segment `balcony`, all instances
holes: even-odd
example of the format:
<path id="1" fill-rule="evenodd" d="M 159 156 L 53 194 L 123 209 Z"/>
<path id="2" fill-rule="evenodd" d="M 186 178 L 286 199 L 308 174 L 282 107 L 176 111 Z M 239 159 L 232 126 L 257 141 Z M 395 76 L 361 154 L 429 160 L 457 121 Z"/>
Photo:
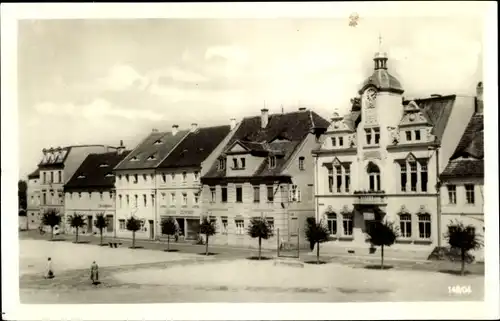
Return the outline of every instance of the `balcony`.
<path id="1" fill-rule="evenodd" d="M 387 205 L 387 196 L 385 195 L 385 191 L 356 191 L 355 190 L 354 195 L 356 198 L 354 202 L 354 204 L 359 205 L 374 205 L 383 206 Z"/>

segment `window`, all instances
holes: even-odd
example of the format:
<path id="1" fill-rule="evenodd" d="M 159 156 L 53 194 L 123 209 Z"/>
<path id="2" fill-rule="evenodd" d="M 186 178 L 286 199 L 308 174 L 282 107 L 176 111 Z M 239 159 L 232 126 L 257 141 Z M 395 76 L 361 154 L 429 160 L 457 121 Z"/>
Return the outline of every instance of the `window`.
<path id="1" fill-rule="evenodd" d="M 134 196 L 134 207 L 137 208 L 138 206 L 138 196 L 136 193 Z"/>
<path id="2" fill-rule="evenodd" d="M 154 182 L 154 174 L 150 174 L 151 181 Z"/>
<path id="3" fill-rule="evenodd" d="M 198 192 L 194 192 L 193 195 L 194 205 L 199 205 L 199 194 Z"/>
<path id="4" fill-rule="evenodd" d="M 241 163 L 241 168 L 244 169 L 245 167 L 245 158 L 242 158 L 240 159 Z"/>
<path id="5" fill-rule="evenodd" d="M 187 194 L 188 193 L 182 193 L 182 206 L 187 206 L 187 200 L 188 202 Z"/>
<path id="6" fill-rule="evenodd" d="M 153 208 L 155 205 L 155 195 L 153 194 L 151 194 L 151 204 Z"/>
<path id="7" fill-rule="evenodd" d="M 182 181 L 185 183 L 187 179 L 187 173 L 186 172 L 182 172 Z"/>
<path id="8" fill-rule="evenodd" d="M 329 192 L 332 193 L 333 191 L 334 178 L 333 173 L 333 168 L 328 168 L 328 184 Z"/>
<path id="9" fill-rule="evenodd" d="M 427 168 L 427 163 L 421 163 L 420 165 L 420 169 L 421 187 L 421 191 L 423 192 L 427 192 L 428 175 Z"/>
<path id="10" fill-rule="evenodd" d="M 136 184 L 138 183 L 138 176 L 139 175 L 135 174 L 133 176 L 133 183 Z"/>
<path id="11" fill-rule="evenodd" d="M 474 204 L 475 202 L 474 185 L 470 184 L 465 184 L 466 196 L 466 200 L 467 204 Z"/>
<path id="12" fill-rule="evenodd" d="M 401 214 L 400 217 L 400 225 L 401 237 L 406 238 L 410 238 L 411 236 L 411 214 Z"/>
<path id="13" fill-rule="evenodd" d="M 233 168 L 237 169 L 238 167 L 238 162 L 237 158 L 233 158 Z"/>
<path id="14" fill-rule="evenodd" d="M 256 185 L 257 186 L 253 186 L 253 191 L 254 203 L 259 203 L 260 201 L 260 186 Z"/>
<path id="15" fill-rule="evenodd" d="M 82 194 L 80 191 L 78 194 L 78 198 L 81 199 L 82 198 Z"/>
<path id="16" fill-rule="evenodd" d="M 103 192 L 99 192 L 99 196 L 100 200 L 103 200 Z"/>
<path id="17" fill-rule="evenodd" d="M 165 193 L 161 193 L 161 197 L 162 203 L 165 203 L 166 195 Z"/>
<path id="18" fill-rule="evenodd" d="M 210 187 L 211 198 L 211 202 L 214 203 L 216 200 L 216 191 L 215 187 Z"/>
<path id="19" fill-rule="evenodd" d="M 275 232 L 274 231 L 274 218 L 272 217 L 266 217 L 266 221 L 270 229 L 271 233 Z"/>
<path id="20" fill-rule="evenodd" d="M 297 185 L 291 185 L 290 191 L 290 195 L 289 200 L 291 202 L 300 202 L 301 200 L 300 190 Z"/>
<path id="21" fill-rule="evenodd" d="M 228 218 L 226 216 L 222 216 L 224 217 L 221 217 L 221 224 L 222 222 L 221 226 L 222 230 L 221 233 L 226 235 L 228 232 Z"/>
<path id="22" fill-rule="evenodd" d="M 144 207 L 147 207 L 147 198 L 146 194 L 143 194 L 143 201 Z"/>
<path id="23" fill-rule="evenodd" d="M 114 198 L 114 194 L 113 191 L 110 191 L 109 194 L 109 198 L 112 199 Z"/>
<path id="24" fill-rule="evenodd" d="M 350 164 L 346 164 L 345 166 L 344 164 L 344 173 L 345 187 L 345 191 L 347 194 L 350 190 Z"/>
<path id="25" fill-rule="evenodd" d="M 365 129 L 366 143 L 368 145 L 370 145 L 372 141 L 372 138 L 371 129 Z"/>
<path id="26" fill-rule="evenodd" d="M 351 214 L 344 214 L 343 217 L 342 221 L 343 225 L 343 235 L 349 236 L 353 234 L 353 215 Z"/>
<path id="27" fill-rule="evenodd" d="M 166 183 L 166 175 L 164 174 L 160 175 L 162 176 L 162 182 L 165 183 Z"/>
<path id="28" fill-rule="evenodd" d="M 125 230 L 126 228 L 125 221 L 124 219 L 120 219 L 119 222 L 119 229 L 121 230 Z"/>
<path id="29" fill-rule="evenodd" d="M 170 200 L 171 206 L 175 206 L 176 202 L 176 196 L 175 192 L 172 192 L 170 195 Z"/>
<path id="30" fill-rule="evenodd" d="M 299 157 L 299 170 L 305 170 L 304 164 L 305 158 L 303 157 Z"/>
<path id="31" fill-rule="evenodd" d="M 42 201 L 43 201 L 42 204 L 45 205 L 47 204 L 47 197 L 46 193 L 43 193 L 42 196 L 43 196 Z"/>
<path id="32" fill-rule="evenodd" d="M 118 201 L 119 199 L 118 204 L 119 208 L 122 208 L 122 196 L 120 193 L 118 196 Z"/>
<path id="33" fill-rule="evenodd" d="M 226 164 L 226 159 L 224 158 L 220 158 L 222 159 L 219 159 L 218 165 L 218 169 L 221 170 L 225 170 Z"/>
<path id="34" fill-rule="evenodd" d="M 419 222 L 419 237 L 427 239 L 430 238 L 431 234 L 431 221 L 430 214 L 420 214 L 418 218 Z"/>
<path id="35" fill-rule="evenodd" d="M 226 202 L 227 202 L 228 197 L 227 190 L 227 186 L 221 186 L 221 202 L 225 203 Z"/>
<path id="36" fill-rule="evenodd" d="M 146 182 L 147 182 L 147 175 L 145 174 L 143 174 L 143 181 Z"/>
<path id="37" fill-rule="evenodd" d="M 267 201 L 269 202 L 273 202 L 274 200 L 274 195 L 273 186 L 267 186 Z"/>
<path id="38" fill-rule="evenodd" d="M 402 162 L 404 163 L 400 163 L 400 184 L 401 191 L 405 192 L 406 191 L 407 179 L 407 169 L 406 162 Z"/>
<path id="39" fill-rule="evenodd" d="M 336 180 L 336 189 L 337 193 L 341 193 L 342 187 L 342 168 L 339 164 L 338 166 L 335 166 Z"/>
<path id="40" fill-rule="evenodd" d="M 379 144 L 380 136 L 380 132 L 379 128 L 375 128 L 373 129 L 374 133 L 374 143 L 378 145 Z"/>
<path id="41" fill-rule="evenodd" d="M 236 189 L 236 202 L 242 202 L 242 188 L 241 186 L 237 186 Z"/>
<path id="42" fill-rule="evenodd" d="M 415 130 L 415 140 L 419 141 L 420 139 L 421 141 L 420 131 L 421 130 Z"/>
<path id="43" fill-rule="evenodd" d="M 447 185 L 448 194 L 449 204 L 456 204 L 456 185 Z"/>
<path id="44" fill-rule="evenodd" d="M 406 136 L 406 140 L 408 141 L 411 141 L 412 139 L 411 131 L 407 131 L 405 132 Z"/>
<path id="45" fill-rule="evenodd" d="M 199 173 L 200 172 L 196 171 L 194 173 L 194 181 L 198 181 L 199 179 Z"/>
<path id="46" fill-rule="evenodd" d="M 339 145 L 339 146 L 343 146 L 343 137 L 338 137 Z"/>
<path id="47" fill-rule="evenodd" d="M 129 174 L 126 174 L 125 177 L 127 184 L 129 181 Z"/>
<path id="48" fill-rule="evenodd" d="M 410 179 L 411 191 L 417 191 L 417 178 L 418 180 L 417 173 L 417 163 L 414 161 L 410 162 L 409 161 L 410 171 Z"/>
<path id="49" fill-rule="evenodd" d="M 328 213 L 327 216 L 328 227 L 330 235 L 336 235 L 337 233 L 337 214 L 335 213 Z"/>
<path id="50" fill-rule="evenodd" d="M 335 147 L 336 145 L 336 137 L 331 137 L 332 146 Z"/>
<path id="51" fill-rule="evenodd" d="M 269 168 L 271 168 L 271 169 L 276 167 L 276 157 L 274 156 L 270 156 L 269 159 Z"/>
<path id="52" fill-rule="evenodd" d="M 171 173 L 171 180 L 173 184 L 175 181 L 176 176 L 175 173 Z"/>
<path id="53" fill-rule="evenodd" d="M 381 189 L 381 184 L 380 171 L 377 165 L 374 164 L 370 162 L 368 166 L 369 184 L 369 190 L 374 191 L 380 191 Z"/>
<path id="54" fill-rule="evenodd" d="M 58 171 L 58 182 L 61 183 L 62 183 L 62 171 Z"/>
<path id="55" fill-rule="evenodd" d="M 46 184 L 47 182 L 46 176 L 46 172 L 43 172 L 43 183 Z"/>
<path id="56" fill-rule="evenodd" d="M 128 207 L 130 203 L 130 200 L 129 195 L 126 195 L 126 203 Z"/>
<path id="57" fill-rule="evenodd" d="M 245 234 L 244 221 L 243 219 L 235 219 L 236 230 L 236 234 L 239 235 L 243 235 Z"/>

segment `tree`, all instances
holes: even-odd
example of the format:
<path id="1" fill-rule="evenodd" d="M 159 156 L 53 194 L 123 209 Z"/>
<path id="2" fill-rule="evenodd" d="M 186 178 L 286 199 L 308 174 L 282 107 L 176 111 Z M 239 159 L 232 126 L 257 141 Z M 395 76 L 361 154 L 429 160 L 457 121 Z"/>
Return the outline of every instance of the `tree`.
<path id="1" fill-rule="evenodd" d="M 53 238 L 53 231 L 55 226 L 59 225 L 61 221 L 61 217 L 57 209 L 52 208 L 48 208 L 43 214 L 42 219 L 42 224 L 46 226 L 50 226 L 51 228 L 51 241 Z"/>
<path id="2" fill-rule="evenodd" d="M 328 241 L 329 237 L 329 231 L 327 226 L 321 221 L 317 224 L 315 217 L 309 217 L 306 222 L 306 228 L 305 232 L 307 240 L 309 241 L 312 246 L 317 245 L 317 264 L 321 263 L 320 262 L 319 258 L 320 250 L 320 243 Z"/>
<path id="3" fill-rule="evenodd" d="M 369 240 L 372 246 L 381 246 L 381 269 L 384 269 L 384 246 L 391 246 L 395 241 L 398 235 L 398 230 L 394 223 L 386 220 L 387 221 L 377 221 L 372 224 L 367 233 L 369 237 Z"/>
<path id="4" fill-rule="evenodd" d="M 85 220 L 83 215 L 78 213 L 74 213 L 74 214 L 69 216 L 68 218 L 68 222 L 70 226 L 70 227 L 75 228 L 75 237 L 76 235 L 75 243 L 78 243 L 78 233 L 79 229 L 84 227 L 86 225 Z"/>
<path id="5" fill-rule="evenodd" d="M 133 239 L 132 248 L 135 248 L 135 232 L 141 229 L 141 221 L 133 216 L 131 216 L 126 222 L 126 226 L 127 230 L 132 232 Z"/>
<path id="6" fill-rule="evenodd" d="M 250 220 L 250 224 L 247 230 L 248 235 L 252 237 L 253 238 L 258 238 L 259 249 L 259 253 L 258 258 L 260 261 L 261 257 L 261 245 L 262 239 L 267 239 L 272 236 L 272 231 L 271 227 L 265 218 L 259 217 L 254 217 Z"/>
<path id="7" fill-rule="evenodd" d="M 479 235 L 475 233 L 475 228 L 471 225 L 466 226 L 462 223 L 457 220 L 455 222 L 451 222 L 448 226 L 448 231 L 445 237 L 446 237 L 451 248 L 459 249 L 461 253 L 461 275 L 465 275 L 465 266 L 466 256 L 469 251 L 472 250 L 480 249 L 483 245 Z"/>
<path id="8" fill-rule="evenodd" d="M 26 210 L 27 208 L 27 185 L 26 181 L 22 180 L 18 180 L 18 209 L 21 210 Z M 26 211 L 24 211 L 22 215 L 26 215 Z"/>
<path id="9" fill-rule="evenodd" d="M 214 235 L 216 232 L 216 225 L 215 221 L 211 221 L 206 217 L 204 217 L 201 224 L 200 225 L 200 234 L 204 234 L 206 237 L 206 253 L 204 254 L 208 255 L 208 251 L 209 237 L 210 236 Z"/>
<path id="10" fill-rule="evenodd" d="M 175 235 L 178 231 L 178 226 L 175 219 L 172 217 L 166 217 L 168 218 L 163 218 L 161 222 L 161 232 L 162 234 L 167 235 L 167 251 L 169 251 L 170 250 L 169 245 L 170 241 L 170 237 Z"/>
<path id="11" fill-rule="evenodd" d="M 100 236 L 100 244 L 102 247 L 103 241 L 103 231 L 108 225 L 108 223 L 105 218 L 104 213 L 100 213 L 96 215 L 96 219 L 94 223 L 94 225 L 98 230 L 99 228 Z"/>

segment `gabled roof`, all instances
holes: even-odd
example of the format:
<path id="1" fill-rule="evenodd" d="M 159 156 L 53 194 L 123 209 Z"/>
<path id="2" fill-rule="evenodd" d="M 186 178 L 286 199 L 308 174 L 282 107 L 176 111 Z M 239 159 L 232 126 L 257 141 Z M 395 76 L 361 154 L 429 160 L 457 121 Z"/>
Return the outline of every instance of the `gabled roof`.
<path id="1" fill-rule="evenodd" d="M 114 187 L 115 179 L 113 172 L 113 168 L 124 158 L 131 152 L 129 151 L 123 151 L 122 153 L 112 152 L 97 154 L 89 154 L 82 163 L 71 178 L 64 186 L 64 190 L 86 189 L 90 188 L 103 189 L 110 189 Z"/>
<path id="2" fill-rule="evenodd" d="M 200 128 L 194 132 L 190 132 L 175 148 L 163 161 L 158 167 L 160 168 L 191 167 L 200 167 L 202 162 L 205 160 L 230 132 L 230 125 L 226 126 L 220 126 Z"/>
<path id="3" fill-rule="evenodd" d="M 414 101 L 423 111 L 423 113 L 428 121 L 433 125 L 432 134 L 436 136 L 440 141 L 448 122 L 454 103 L 455 103 L 456 95 L 450 95 L 448 96 L 442 96 L 432 97 L 420 99 L 415 99 Z M 405 101 L 402 105 L 407 105 L 410 101 Z"/>
<path id="4" fill-rule="evenodd" d="M 471 118 L 450 160 L 445 169 L 441 175 L 441 178 L 464 177 L 484 177 L 484 125 L 483 114 L 476 113 Z"/>
<path id="5" fill-rule="evenodd" d="M 270 170 L 265 159 L 259 168 L 251 176 L 269 176 L 280 175 L 292 154 L 309 133 L 319 130 L 323 132 L 328 128 L 329 123 L 315 112 L 304 110 L 302 111 L 280 114 L 271 114 L 266 128 L 261 128 L 261 116 L 244 118 L 237 130 L 226 145 L 222 153 L 224 155 L 233 146 L 234 142 L 238 141 L 248 148 L 255 150 L 264 150 L 276 155 L 276 166 Z M 209 178 L 226 177 L 226 172 L 217 170 L 217 164 L 214 164 L 204 177 Z"/>
<path id="6" fill-rule="evenodd" d="M 40 176 L 40 171 L 38 167 L 37 169 L 32 172 L 28 175 L 28 179 L 32 179 L 39 178 Z"/>
<path id="7" fill-rule="evenodd" d="M 186 136 L 190 132 L 187 130 L 179 130 L 174 136 L 172 132 L 152 132 L 114 168 L 117 170 L 148 169 L 155 169 L 165 158 Z"/>

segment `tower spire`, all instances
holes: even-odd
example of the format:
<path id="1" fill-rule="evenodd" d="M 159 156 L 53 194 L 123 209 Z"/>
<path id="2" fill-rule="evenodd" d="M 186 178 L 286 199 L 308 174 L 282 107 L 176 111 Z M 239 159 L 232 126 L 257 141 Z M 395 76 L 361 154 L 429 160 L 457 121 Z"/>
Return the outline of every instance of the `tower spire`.
<path id="1" fill-rule="evenodd" d="M 387 62 L 388 58 L 387 57 L 387 53 L 383 52 L 382 47 L 382 38 L 381 33 L 379 30 L 378 42 L 379 46 L 378 51 L 375 55 L 374 59 L 375 65 L 375 70 L 382 69 L 387 69 Z"/>

